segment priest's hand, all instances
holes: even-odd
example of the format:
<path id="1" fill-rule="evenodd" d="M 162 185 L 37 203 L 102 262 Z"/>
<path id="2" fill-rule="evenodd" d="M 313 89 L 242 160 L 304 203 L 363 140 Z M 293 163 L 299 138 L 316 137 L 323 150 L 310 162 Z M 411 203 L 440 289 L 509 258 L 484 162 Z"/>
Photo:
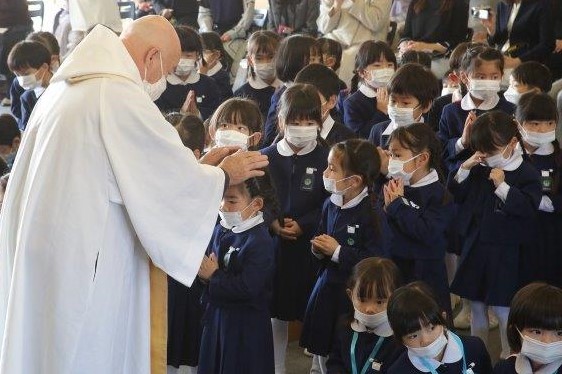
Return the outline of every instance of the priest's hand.
<path id="1" fill-rule="evenodd" d="M 235 153 L 223 159 L 218 166 L 228 174 L 230 186 L 237 185 L 251 178 L 256 177 L 263 176 L 264 174 L 263 168 L 267 167 L 269 163 L 266 155 L 262 155 L 260 152 L 254 151 L 242 151 L 240 150 Z"/>
<path id="2" fill-rule="evenodd" d="M 213 253 L 209 256 L 204 256 L 203 260 L 198 273 L 198 276 L 204 280 L 208 281 L 211 278 L 215 271 L 217 271 L 219 267 L 217 259 L 214 253 Z"/>
<path id="3" fill-rule="evenodd" d="M 217 166 L 222 162 L 224 158 L 238 151 L 241 148 L 235 147 L 215 147 L 206 153 L 200 158 L 199 163 L 208 165 Z"/>

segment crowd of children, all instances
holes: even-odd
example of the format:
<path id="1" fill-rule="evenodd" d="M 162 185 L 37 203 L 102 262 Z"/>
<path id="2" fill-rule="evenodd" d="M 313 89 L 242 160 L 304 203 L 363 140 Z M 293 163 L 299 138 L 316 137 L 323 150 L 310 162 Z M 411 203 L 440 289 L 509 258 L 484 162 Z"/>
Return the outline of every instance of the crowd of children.
<path id="1" fill-rule="evenodd" d="M 334 40 L 295 34 L 284 38 L 271 31 L 254 31 L 247 43 L 248 77 L 234 93 L 231 84 L 232 61 L 222 44 L 232 24 L 222 33 L 200 33 L 187 26 L 176 26 L 181 46 L 181 58 L 174 72 L 166 77 L 166 89 L 155 103 L 177 130 L 180 140 L 199 158 L 216 146 L 258 150 L 270 158 L 266 175 L 226 189 L 217 217 L 216 227 L 194 285 L 190 289 L 170 277 L 168 283 L 168 365 L 187 368 L 190 373 L 285 374 L 289 322 L 303 322 L 299 345 L 312 355 L 311 373 L 386 373 L 543 374 L 562 373 L 562 191 L 561 185 L 562 155 L 555 135 L 559 116 L 555 101 L 547 94 L 553 84 L 548 68 L 537 62 L 524 62 L 510 73 L 508 90 L 501 91 L 505 57 L 499 51 L 479 43 L 460 43 L 450 55 L 450 70 L 440 83 L 423 53 L 412 53 L 398 62 L 394 50 L 383 41 L 365 40 L 358 49 L 350 89 L 337 75 L 343 48 Z M 34 33 L 11 49 L 7 64 L 16 76 L 10 89 L 13 116 L 0 115 L 0 153 L 3 172 L 10 169 L 34 105 L 47 88 L 60 63 L 58 46 L 48 33 Z M 470 311 L 470 336 L 455 333 L 451 293 L 464 298 L 463 312 Z M 499 324 L 501 347 L 500 361 L 493 367 L 489 352 L 490 309 Z"/>

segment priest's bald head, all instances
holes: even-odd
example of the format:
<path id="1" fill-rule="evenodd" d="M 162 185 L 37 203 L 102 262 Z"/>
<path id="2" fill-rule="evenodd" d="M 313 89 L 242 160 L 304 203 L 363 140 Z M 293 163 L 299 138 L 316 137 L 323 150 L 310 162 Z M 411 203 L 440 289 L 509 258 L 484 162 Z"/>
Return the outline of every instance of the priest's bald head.
<path id="1" fill-rule="evenodd" d="M 142 79 L 150 83 L 155 83 L 162 77 L 162 73 L 165 76 L 172 72 L 178 63 L 181 53 L 181 48 L 178 36 L 170 22 L 163 17 L 152 15 L 143 17 L 134 21 L 125 29 L 121 35 L 121 39 L 136 65 L 138 69 Z"/>

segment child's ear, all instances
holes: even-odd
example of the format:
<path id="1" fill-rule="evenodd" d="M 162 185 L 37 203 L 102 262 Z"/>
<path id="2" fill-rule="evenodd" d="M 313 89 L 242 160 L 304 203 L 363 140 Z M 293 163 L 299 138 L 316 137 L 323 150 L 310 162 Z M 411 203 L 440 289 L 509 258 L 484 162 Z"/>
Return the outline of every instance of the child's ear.
<path id="1" fill-rule="evenodd" d="M 326 66 L 333 70 L 335 65 L 336 61 L 335 57 L 331 56 L 330 56 L 326 58 L 324 62 L 325 66 Z"/>
<path id="2" fill-rule="evenodd" d="M 327 106 L 329 107 L 329 110 L 331 110 L 336 107 L 337 101 L 337 96 L 335 95 L 331 95 L 327 102 Z"/>
<path id="3" fill-rule="evenodd" d="M 468 82 L 469 78 L 467 74 L 464 71 L 460 73 L 460 81 L 467 86 L 468 86 Z"/>
<path id="4" fill-rule="evenodd" d="M 18 149 L 21 142 L 21 138 L 20 137 L 16 137 L 12 142 L 12 149 L 18 150 L 16 149 Z"/>
<path id="5" fill-rule="evenodd" d="M 348 288 L 347 287 L 346 292 L 347 294 L 351 301 L 352 297 L 352 290 Z"/>
<path id="6" fill-rule="evenodd" d="M 284 118 L 280 115 L 278 115 L 278 127 L 280 132 L 283 133 L 284 133 L 285 127 L 285 122 Z"/>
<path id="7" fill-rule="evenodd" d="M 262 138 L 262 133 L 260 132 L 256 132 L 251 135 L 250 145 L 253 146 L 257 146 Z"/>
<path id="8" fill-rule="evenodd" d="M 264 206 L 264 200 L 262 197 L 258 197 L 256 198 L 255 198 L 252 204 L 256 211 L 257 210 L 262 210 Z"/>
<path id="9" fill-rule="evenodd" d="M 432 107 L 433 103 L 433 101 L 431 101 L 424 107 L 422 107 L 422 113 L 425 114 L 429 112 Z"/>
<path id="10" fill-rule="evenodd" d="M 430 156 L 428 152 L 422 152 L 418 158 L 418 159 L 421 165 L 423 163 L 429 164 Z"/>
<path id="11" fill-rule="evenodd" d="M 447 80 L 455 84 L 459 84 L 460 82 L 460 77 L 454 72 L 452 72 L 448 74 Z"/>
<path id="12" fill-rule="evenodd" d="M 212 126 L 212 125 L 208 127 L 208 133 L 211 140 L 214 141 L 215 139 L 216 130 L 215 126 Z"/>

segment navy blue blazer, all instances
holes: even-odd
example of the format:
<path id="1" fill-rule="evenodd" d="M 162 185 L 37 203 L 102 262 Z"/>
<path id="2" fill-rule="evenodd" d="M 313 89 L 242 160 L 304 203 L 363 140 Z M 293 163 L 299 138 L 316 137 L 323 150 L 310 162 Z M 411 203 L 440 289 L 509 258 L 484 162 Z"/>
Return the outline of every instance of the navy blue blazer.
<path id="1" fill-rule="evenodd" d="M 496 33 L 488 38 L 489 44 L 501 48 L 509 38 L 510 42 L 510 56 L 519 58 L 523 61 L 536 61 L 543 62 L 547 61 L 554 49 L 555 44 L 554 21 L 552 14 L 552 5 L 550 1 L 546 0 L 522 0 L 517 16 L 513 24 L 510 35 L 508 32 L 507 25 L 513 5 L 509 5 L 502 1 L 498 2 L 497 6 L 496 23 Z"/>
<path id="2" fill-rule="evenodd" d="M 516 356 L 511 356 L 506 359 L 502 360 L 500 360 L 495 366 L 493 372 L 495 374 L 517 374 L 515 367 Z M 562 366 L 558 368 L 556 372 L 555 372 L 551 374 L 562 374 Z"/>

